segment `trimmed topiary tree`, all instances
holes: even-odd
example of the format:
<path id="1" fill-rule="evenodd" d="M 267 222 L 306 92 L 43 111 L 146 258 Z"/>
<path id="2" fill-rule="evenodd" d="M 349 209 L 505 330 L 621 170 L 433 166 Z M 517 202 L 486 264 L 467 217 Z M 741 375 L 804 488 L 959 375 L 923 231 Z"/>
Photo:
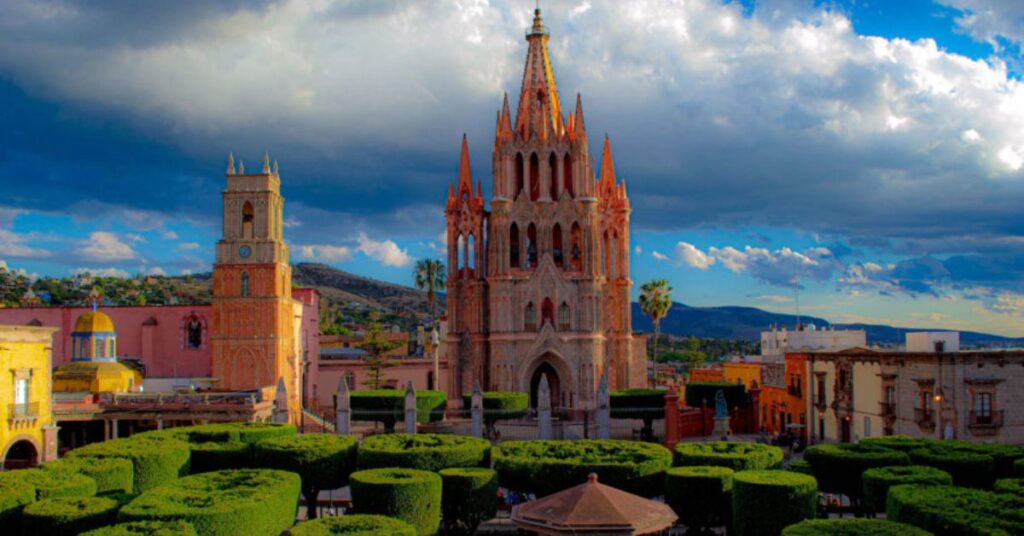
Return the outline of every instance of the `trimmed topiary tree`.
<path id="1" fill-rule="evenodd" d="M 238 441 L 212 442 L 190 443 L 189 447 L 191 452 L 190 463 L 190 470 L 191 474 L 228 469 L 238 469 L 252 466 L 252 445 Z"/>
<path id="2" fill-rule="evenodd" d="M 863 472 L 862 479 L 866 505 L 873 512 L 884 512 L 886 507 L 886 499 L 889 488 L 896 485 L 905 484 L 940 485 L 953 485 L 953 480 L 951 475 L 939 469 L 925 466 L 889 466 L 869 469 Z"/>
<path id="3" fill-rule="evenodd" d="M 0 482 L 9 481 L 22 482 L 31 486 L 35 491 L 35 500 L 64 497 L 75 497 L 94 496 L 97 491 L 97 485 L 95 480 L 82 474 L 68 471 L 50 471 L 38 468 L 0 472 Z"/>
<path id="4" fill-rule="evenodd" d="M 395 428 L 395 423 L 404 419 L 405 390 L 395 389 L 376 389 L 350 391 L 351 419 L 355 421 L 374 421 L 382 423 L 386 432 L 393 432 Z M 442 420 L 447 402 L 447 394 L 440 391 L 423 390 L 416 391 L 417 423 L 437 422 Z"/>
<path id="5" fill-rule="evenodd" d="M 138 535 L 151 536 L 197 536 L 195 529 L 187 522 L 180 520 L 170 521 L 141 521 L 122 523 L 96 529 L 83 533 L 82 536 L 134 536 Z"/>
<path id="6" fill-rule="evenodd" d="M 734 474 L 732 497 L 732 510 L 734 534 L 738 536 L 776 536 L 787 526 L 815 517 L 818 498 L 817 483 L 813 477 L 788 471 L 759 470 L 755 471 L 739 471 Z"/>
<path id="7" fill-rule="evenodd" d="M 18 526 L 21 513 L 24 507 L 36 500 L 36 490 L 29 482 L 14 478 L 0 478 L 0 526 Z"/>
<path id="8" fill-rule="evenodd" d="M 911 525 L 878 519 L 850 518 L 837 518 L 835 519 L 822 519 L 806 520 L 787 527 L 782 531 L 781 536 L 931 536 L 930 532 Z"/>
<path id="9" fill-rule="evenodd" d="M 925 438 L 913 437 L 902 435 L 895 435 L 891 436 L 878 436 L 866 437 L 859 440 L 859 444 L 892 449 L 907 452 L 920 448 L 927 447 L 937 442 L 936 440 Z"/>
<path id="10" fill-rule="evenodd" d="M 959 449 L 953 446 L 946 447 L 939 444 L 934 444 L 931 446 L 910 451 L 910 457 L 914 464 L 938 468 L 950 474 L 955 485 L 960 486 L 980 488 L 991 488 L 994 480 L 993 466 L 994 462 L 992 457 L 988 455 Z"/>
<path id="11" fill-rule="evenodd" d="M 147 491 L 122 508 L 119 517 L 119 521 L 183 520 L 191 524 L 200 535 L 232 535 L 239 534 L 276 536 L 294 523 L 300 489 L 300 478 L 296 473 L 267 469 L 238 469 L 204 473 L 188 476 Z"/>
<path id="12" fill-rule="evenodd" d="M 59 497 L 39 501 L 26 506 L 22 514 L 22 530 L 25 535 L 71 536 L 115 522 L 120 503 L 111 497 Z"/>
<path id="13" fill-rule="evenodd" d="M 446 533 L 472 535 L 481 523 L 495 517 L 497 510 L 498 479 L 496 471 L 488 468 L 474 467 L 470 468 L 443 468 L 439 473 L 442 479 L 442 512 Z"/>
<path id="14" fill-rule="evenodd" d="M 886 513 L 889 520 L 910 524 L 946 536 L 968 536 L 1013 535 L 1024 534 L 1024 498 L 1011 494 L 1003 494 L 956 486 L 939 486 L 907 484 L 894 486 L 888 491 Z"/>
<path id="15" fill-rule="evenodd" d="M 735 471 L 771 469 L 780 467 L 784 457 L 781 449 L 774 446 L 750 442 L 737 442 L 713 441 L 711 442 L 686 442 L 678 443 L 675 448 L 674 461 L 675 466 L 702 466 L 709 465 L 727 467 Z"/>
<path id="16" fill-rule="evenodd" d="M 320 491 L 324 489 L 333 489 L 346 485 L 351 472 L 355 469 L 357 440 L 354 436 L 327 434 L 307 434 L 301 435 L 270 438 L 255 444 L 255 458 L 260 466 L 294 472 L 301 476 L 302 492 L 307 504 L 307 516 L 311 519 L 317 518 L 317 502 Z"/>
<path id="17" fill-rule="evenodd" d="M 801 458 L 802 459 L 792 459 L 789 463 L 788 470 L 794 472 L 813 476 L 813 472 L 809 463 Z"/>
<path id="18" fill-rule="evenodd" d="M 1008 478 L 1006 479 L 1000 479 L 996 481 L 993 487 L 993 490 L 998 493 L 1007 493 L 1014 494 L 1020 497 L 1024 497 L 1024 478 Z"/>
<path id="19" fill-rule="evenodd" d="M 385 534 L 391 536 L 418 536 L 415 527 L 401 520 L 378 515 L 368 515 L 352 514 L 341 516 L 330 516 L 311 521 L 301 522 L 296 525 L 289 531 L 292 536 L 320 536 L 339 535 L 372 536 Z"/>
<path id="20" fill-rule="evenodd" d="M 367 437 L 359 447 L 358 462 L 359 469 L 367 469 L 387 467 L 398 467 L 434 471 L 454 467 L 489 467 L 491 445 L 489 441 L 475 437 L 441 434 L 381 434 Z"/>
<path id="21" fill-rule="evenodd" d="M 664 471 L 671 466 L 672 453 L 659 444 L 619 440 L 531 440 L 527 441 L 508 441 L 500 444 L 492 449 L 492 456 L 501 486 L 523 492 L 544 496 L 586 482 L 589 473 L 597 473 L 602 483 L 636 494 L 651 497 L 660 495 L 664 481 Z"/>
<path id="22" fill-rule="evenodd" d="M 188 443 L 169 438 L 134 438 L 116 439 L 84 446 L 69 452 L 67 458 L 88 458 L 92 459 L 119 458 L 131 460 L 133 465 L 133 493 L 140 493 L 188 474 L 189 470 L 190 452 Z"/>
<path id="23" fill-rule="evenodd" d="M 698 408 L 705 406 L 714 409 L 716 393 L 720 390 L 724 393 L 729 410 L 738 407 L 746 407 L 749 402 L 744 385 L 725 382 L 692 382 L 685 384 L 684 400 L 687 406 Z"/>
<path id="24" fill-rule="evenodd" d="M 503 420 L 518 419 L 525 416 L 529 406 L 528 394 L 523 392 L 488 391 L 482 393 L 482 402 L 484 423 L 486 428 L 486 437 L 494 437 L 495 426 L 498 421 Z M 472 394 L 464 394 L 463 399 L 464 406 L 467 410 L 471 409 Z"/>
<path id="25" fill-rule="evenodd" d="M 353 508 L 359 514 L 376 514 L 400 519 L 415 527 L 420 536 L 437 534 L 439 528 L 442 493 L 442 479 L 437 473 L 413 469 L 391 468 L 383 468 L 359 471 L 352 474 L 350 480 Z"/>
<path id="26" fill-rule="evenodd" d="M 49 471 L 71 472 L 81 474 L 93 479 L 96 484 L 96 494 L 102 494 L 114 492 L 130 493 L 133 489 L 133 466 L 131 460 L 122 458 L 78 458 L 70 457 L 48 462 L 42 465 L 42 469 Z"/>
<path id="27" fill-rule="evenodd" d="M 666 391 L 662 389 L 626 389 L 609 392 L 611 418 L 628 419 L 639 419 L 643 421 L 643 428 L 640 436 L 645 440 L 653 440 L 653 420 L 658 419 L 664 419 L 665 409 L 664 399 Z"/>
<path id="28" fill-rule="evenodd" d="M 861 477 L 865 470 L 879 467 L 909 465 L 910 459 L 906 453 L 892 449 L 861 444 L 841 443 L 821 443 L 807 448 L 804 453 L 804 458 L 810 465 L 821 491 L 846 494 L 854 503 L 859 503 L 864 494 L 864 487 Z"/>
<path id="29" fill-rule="evenodd" d="M 669 505 L 688 529 L 708 528 L 729 525 L 731 521 L 731 499 L 734 471 L 726 467 L 710 466 L 672 467 L 665 472 L 665 503 Z"/>
<path id="30" fill-rule="evenodd" d="M 132 437 L 140 438 L 161 439 L 172 438 L 188 443 L 191 450 L 191 473 L 197 473 L 216 470 L 251 467 L 252 463 L 252 446 L 263 439 L 294 436 L 298 433 L 294 425 L 282 423 L 252 422 L 231 422 L 170 428 L 138 434 Z"/>

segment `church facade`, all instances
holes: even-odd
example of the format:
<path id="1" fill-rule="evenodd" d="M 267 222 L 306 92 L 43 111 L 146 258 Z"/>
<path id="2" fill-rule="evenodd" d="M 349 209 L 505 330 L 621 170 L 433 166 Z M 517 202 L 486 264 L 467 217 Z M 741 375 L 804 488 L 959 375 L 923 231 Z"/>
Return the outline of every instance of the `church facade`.
<path id="1" fill-rule="evenodd" d="M 506 97 L 498 114 L 492 161 L 492 196 L 488 210 L 479 180 L 473 182 L 467 140 L 463 138 L 457 183 L 450 185 L 446 206 L 448 257 L 448 359 L 452 398 L 470 392 L 477 382 L 485 390 L 530 391 L 533 406 L 541 377 L 547 378 L 554 407 L 574 408 L 592 404 L 600 377 L 606 373 L 611 389 L 646 386 L 646 339 L 632 334 L 629 265 L 629 202 L 624 181 L 617 181 L 609 140 L 605 136 L 598 178 L 589 151 L 581 99 L 577 94 L 574 111 L 564 116 L 547 47 L 549 36 L 538 9 L 527 33 L 528 49 L 521 89 L 514 117 Z"/>

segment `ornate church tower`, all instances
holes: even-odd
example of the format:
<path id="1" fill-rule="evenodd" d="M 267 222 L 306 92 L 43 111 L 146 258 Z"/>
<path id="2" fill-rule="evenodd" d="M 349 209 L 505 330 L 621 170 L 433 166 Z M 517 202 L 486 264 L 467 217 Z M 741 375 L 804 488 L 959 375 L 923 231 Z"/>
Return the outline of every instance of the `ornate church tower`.
<path id="1" fill-rule="evenodd" d="M 646 384 L 645 340 L 632 336 L 630 308 L 629 249 L 629 204 L 624 184 L 616 181 L 609 140 L 605 137 L 600 182 L 596 180 L 590 155 L 580 95 L 576 97 L 575 112 L 564 116 L 547 48 L 549 36 L 538 9 L 527 33 L 528 50 L 516 115 L 511 116 L 507 95 L 498 114 L 492 159 L 493 189 L 490 213 L 485 209 L 479 182 L 473 186 L 466 141 L 464 137 L 457 188 L 450 185 L 447 206 L 449 264 L 448 301 L 449 323 L 449 368 L 452 372 L 452 397 L 469 391 L 477 381 L 484 389 L 530 391 L 533 405 L 540 377 L 547 376 L 554 407 L 577 407 L 592 400 L 601 375 L 607 373 L 611 388 L 639 387 Z"/>
<path id="2" fill-rule="evenodd" d="M 275 161 L 272 169 L 266 154 L 260 173 L 246 174 L 242 163 L 236 173 L 233 160 L 229 157 L 226 189 L 223 193 L 223 235 L 216 248 L 216 260 L 213 273 L 212 326 L 212 371 L 221 389 L 244 390 L 277 385 L 282 378 L 285 386 L 294 386 L 298 374 L 293 344 L 293 307 L 289 253 L 282 236 L 283 199 L 280 194 L 280 180 Z M 298 410 L 298 393 L 287 393 L 292 413 Z"/>

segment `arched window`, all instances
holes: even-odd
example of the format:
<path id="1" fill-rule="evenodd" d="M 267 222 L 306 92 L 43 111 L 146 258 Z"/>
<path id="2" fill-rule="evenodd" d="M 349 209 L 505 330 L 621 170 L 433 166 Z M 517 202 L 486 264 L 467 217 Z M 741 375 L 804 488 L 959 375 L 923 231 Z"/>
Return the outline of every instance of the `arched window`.
<path id="1" fill-rule="evenodd" d="M 458 236 L 456 244 L 457 266 L 460 272 L 462 268 L 466 266 L 465 241 L 465 237 L 460 233 Z"/>
<path id="2" fill-rule="evenodd" d="M 570 154 L 566 153 L 563 159 L 563 171 L 564 189 L 569 193 L 570 197 L 574 197 L 573 175 L 572 168 L 572 158 Z"/>
<path id="3" fill-rule="evenodd" d="M 578 223 L 574 222 L 571 228 L 570 239 L 571 256 L 570 263 L 573 271 L 582 271 L 582 236 L 581 229 Z"/>
<path id="4" fill-rule="evenodd" d="M 550 196 L 553 200 L 557 201 L 559 197 L 558 182 L 558 173 L 557 158 L 555 154 L 551 152 L 549 159 L 549 180 Z"/>
<path id="5" fill-rule="evenodd" d="M 250 280 L 248 272 L 242 272 L 241 277 L 241 296 L 248 297 L 250 293 Z"/>
<path id="6" fill-rule="evenodd" d="M 570 309 L 567 303 L 563 302 L 560 306 L 558 312 L 558 331 L 568 331 L 571 329 L 570 324 Z"/>
<path id="7" fill-rule="evenodd" d="M 466 266 L 471 270 L 475 269 L 475 239 L 473 234 L 469 234 L 468 239 L 466 243 Z"/>
<path id="8" fill-rule="evenodd" d="M 532 153 L 530 159 L 530 200 L 534 201 L 538 200 L 540 192 L 539 165 L 539 159 L 535 153 Z"/>
<path id="9" fill-rule="evenodd" d="M 610 277 L 609 235 L 607 231 L 603 235 L 602 248 L 602 252 L 603 270 L 606 277 Z"/>
<path id="10" fill-rule="evenodd" d="M 531 269 L 536 269 L 538 261 L 537 236 L 535 225 L 531 223 L 528 228 L 527 235 L 527 247 L 528 267 Z"/>
<path id="11" fill-rule="evenodd" d="M 517 224 L 513 222 L 510 227 L 509 243 L 510 245 L 510 258 L 509 260 L 511 268 L 520 268 L 520 241 L 519 232 Z"/>
<path id="12" fill-rule="evenodd" d="M 193 315 L 189 320 L 186 327 L 187 331 L 187 344 L 189 349 L 197 349 L 201 347 L 202 343 L 202 326 L 201 322 L 197 316 Z"/>
<path id="13" fill-rule="evenodd" d="M 617 241 L 617 233 L 613 233 L 610 240 L 610 269 L 608 275 L 609 278 L 617 278 L 617 272 L 618 268 L 617 263 L 618 248 Z"/>
<path id="14" fill-rule="evenodd" d="M 562 231 L 559 223 L 556 223 L 553 228 L 552 235 L 552 254 L 555 265 L 560 268 L 564 267 L 564 263 L 562 241 Z"/>
<path id="15" fill-rule="evenodd" d="M 537 330 L 537 312 L 533 303 L 529 302 L 526 307 L 524 313 L 524 330 L 533 332 Z"/>
<path id="16" fill-rule="evenodd" d="M 543 326 L 544 323 L 550 323 L 555 328 L 554 308 L 553 303 L 549 298 L 545 298 L 542 304 L 542 314 L 541 325 Z"/>
<path id="17" fill-rule="evenodd" d="M 246 201 L 243 207 L 242 216 L 242 238 L 251 239 L 254 237 L 254 211 L 251 202 Z"/>
<path id="18" fill-rule="evenodd" d="M 517 198 L 521 194 L 524 189 L 524 179 L 525 175 L 524 168 L 524 161 L 522 153 L 518 153 L 516 156 L 515 170 L 516 178 L 515 189 L 513 193 L 513 199 Z"/>

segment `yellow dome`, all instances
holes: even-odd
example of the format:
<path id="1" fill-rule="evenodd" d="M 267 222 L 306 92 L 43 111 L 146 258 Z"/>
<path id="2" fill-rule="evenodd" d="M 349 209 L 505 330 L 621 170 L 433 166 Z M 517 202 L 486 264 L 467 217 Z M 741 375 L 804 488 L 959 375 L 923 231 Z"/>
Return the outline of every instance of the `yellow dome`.
<path id="1" fill-rule="evenodd" d="M 80 333 L 89 332 L 110 333 L 115 331 L 113 322 L 108 315 L 98 311 L 92 311 L 79 316 L 75 324 L 74 332 Z"/>
<path id="2" fill-rule="evenodd" d="M 57 367 L 53 374 L 53 392 L 128 392 L 135 386 L 140 385 L 143 379 L 139 372 L 118 362 L 68 362 Z"/>

